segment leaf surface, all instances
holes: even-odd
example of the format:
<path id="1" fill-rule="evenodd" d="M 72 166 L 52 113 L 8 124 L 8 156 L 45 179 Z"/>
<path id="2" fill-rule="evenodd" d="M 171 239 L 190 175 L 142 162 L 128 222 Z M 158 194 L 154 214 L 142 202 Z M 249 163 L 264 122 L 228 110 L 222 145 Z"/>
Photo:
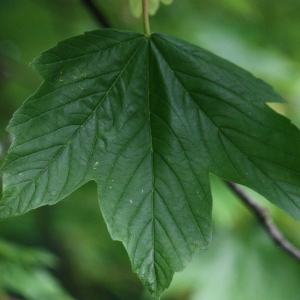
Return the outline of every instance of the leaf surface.
<path id="1" fill-rule="evenodd" d="M 200 48 L 169 36 L 157 33 L 148 38 L 140 34 L 104 29 L 62 41 L 58 46 L 43 53 L 32 64 L 45 80 L 35 94 L 28 98 L 24 104 L 15 114 L 7 129 L 15 138 L 3 168 L 4 196 L 0 203 L 0 217 L 5 218 L 21 214 L 43 205 L 50 205 L 59 201 L 88 181 L 93 180 L 97 182 L 100 207 L 112 238 L 122 241 L 127 250 L 134 270 L 156 299 L 169 286 L 174 272 L 184 268 L 200 248 L 208 248 L 211 237 L 211 217 L 212 203 L 209 179 L 210 173 L 254 189 L 299 221 L 300 192 L 300 131 L 284 117 L 271 110 L 265 102 L 285 102 L 282 98 L 268 85 L 240 68 Z"/>

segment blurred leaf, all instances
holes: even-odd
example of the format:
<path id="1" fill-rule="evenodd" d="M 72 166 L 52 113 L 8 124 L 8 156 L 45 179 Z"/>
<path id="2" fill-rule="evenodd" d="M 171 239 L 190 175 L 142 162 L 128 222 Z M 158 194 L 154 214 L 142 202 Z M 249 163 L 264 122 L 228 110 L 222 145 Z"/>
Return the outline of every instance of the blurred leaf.
<path id="1" fill-rule="evenodd" d="M 18 246 L 0 239 L 0 255 L 1 259 L 6 259 L 4 260 L 27 265 L 36 265 L 41 264 L 48 267 L 52 267 L 56 265 L 57 262 L 55 256 L 46 251 L 39 249 L 35 249 Z"/>
<path id="2" fill-rule="evenodd" d="M 5 241 L 0 239 L 0 290 L 2 293 L 9 292 L 13 292 L 23 296 L 29 300 L 51 300 L 55 299 L 66 300 L 72 300 L 73 298 L 67 294 L 46 267 L 53 267 L 56 263 L 56 258 L 50 253 L 43 250 L 23 247 Z"/>
<path id="3" fill-rule="evenodd" d="M 142 1 L 138 0 L 129 0 L 131 12 L 134 17 L 139 18 L 142 14 Z"/>
<path id="4" fill-rule="evenodd" d="M 174 1 L 172 0 L 160 0 L 163 4 L 168 5 L 169 5 Z"/>
<path id="5" fill-rule="evenodd" d="M 176 274 L 169 290 L 166 291 L 166 295 L 177 295 L 188 289 L 191 295 L 188 300 L 235 300 L 244 299 L 248 300 L 259 299 L 269 300 L 298 299 L 299 293 L 299 283 L 300 269 L 298 264 L 278 247 L 274 247 L 273 243 L 262 229 L 258 223 L 243 224 L 236 222 L 234 230 L 230 231 L 225 230 L 221 227 L 216 228 L 213 242 L 209 251 L 201 251 L 195 258 L 194 263 L 189 265 L 184 272 Z"/>
<path id="6" fill-rule="evenodd" d="M 151 15 L 155 15 L 155 14 L 159 8 L 161 2 L 166 5 L 172 4 L 173 0 L 150 0 L 148 1 L 149 9 L 149 14 Z M 134 16 L 138 18 L 142 15 L 142 0 L 129 0 L 131 11 L 133 15 Z"/>

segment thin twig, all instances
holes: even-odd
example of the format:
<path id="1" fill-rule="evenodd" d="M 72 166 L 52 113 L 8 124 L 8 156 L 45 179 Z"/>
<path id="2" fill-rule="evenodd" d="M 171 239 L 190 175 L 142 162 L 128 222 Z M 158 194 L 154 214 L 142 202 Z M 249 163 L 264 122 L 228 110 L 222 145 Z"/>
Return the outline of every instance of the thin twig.
<path id="1" fill-rule="evenodd" d="M 105 28 L 109 28 L 111 27 L 108 21 L 101 11 L 92 0 L 81 0 L 81 1 L 87 8 L 97 21 L 100 26 Z"/>
<path id="2" fill-rule="evenodd" d="M 292 257 L 298 261 L 300 261 L 300 250 L 294 246 L 286 239 L 278 228 L 274 223 L 266 209 L 265 209 L 258 204 L 248 195 L 243 191 L 241 187 L 235 184 L 230 182 L 225 182 L 230 188 L 252 211 L 255 215 L 262 226 L 274 242 L 276 244 Z"/>

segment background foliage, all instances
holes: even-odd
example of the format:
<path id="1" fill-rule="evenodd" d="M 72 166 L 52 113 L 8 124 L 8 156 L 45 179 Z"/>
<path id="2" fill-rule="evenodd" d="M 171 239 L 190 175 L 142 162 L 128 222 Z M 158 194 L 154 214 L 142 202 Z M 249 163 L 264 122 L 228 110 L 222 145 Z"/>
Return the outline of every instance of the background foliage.
<path id="1" fill-rule="evenodd" d="M 137 278 L 131 271 L 128 257 L 120 243 L 111 241 L 97 205 L 95 185 L 91 182 L 54 207 L 44 207 L 20 217 L 0 222 L 0 299 L 9 294 L 26 299 L 35 299 L 34 295 L 26 293 L 25 287 L 17 287 L 10 283 L 23 282 L 38 271 L 45 274 L 44 294 L 50 285 L 54 293 L 63 293 L 67 299 L 137 299 L 148 299 L 148 295 Z M 300 34 L 300 2 L 296 0 L 231 0 L 227 1 L 191 0 L 175 0 L 171 6 L 162 5 L 156 16 L 151 19 L 152 31 L 159 31 L 173 35 L 203 47 L 240 65 L 271 84 L 289 101 L 289 105 L 276 105 L 275 109 L 291 118 L 296 125 L 300 126 Z M 300 267 L 271 243 L 256 221 L 246 209 L 223 185 L 217 178 L 213 177 L 214 210 L 213 214 L 214 226 L 213 242 L 210 250 L 200 252 L 184 272 L 176 275 L 170 288 L 163 296 L 164 300 L 186 299 L 192 300 L 267 299 L 297 299 L 299 292 Z M 0 5 L 0 157 L 1 164 L 11 140 L 5 129 L 12 114 L 41 82 L 41 78 L 27 65 L 32 59 L 61 40 L 99 27 L 79 0 L 52 1 L 42 0 L 1 0 Z M 105 0 L 96 2 L 114 28 L 142 31 L 141 20 L 131 17 L 128 0 Z M 260 202 L 270 209 L 277 223 L 292 242 L 300 247 L 300 225 L 259 197 Z M 50 293 L 38 299 L 59 299 Z M 19 254 L 12 256 L 12 246 Z M 27 259 L 28 250 L 32 259 Z"/>

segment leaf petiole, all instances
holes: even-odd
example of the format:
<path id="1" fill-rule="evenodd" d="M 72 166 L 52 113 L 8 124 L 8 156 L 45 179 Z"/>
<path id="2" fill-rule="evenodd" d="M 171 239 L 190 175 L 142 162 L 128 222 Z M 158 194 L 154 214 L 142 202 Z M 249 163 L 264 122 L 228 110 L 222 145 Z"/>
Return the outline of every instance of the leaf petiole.
<path id="1" fill-rule="evenodd" d="M 149 19 L 148 4 L 148 0 L 142 0 L 143 2 L 143 15 L 144 31 L 145 34 L 148 38 L 151 34 L 150 29 Z"/>

